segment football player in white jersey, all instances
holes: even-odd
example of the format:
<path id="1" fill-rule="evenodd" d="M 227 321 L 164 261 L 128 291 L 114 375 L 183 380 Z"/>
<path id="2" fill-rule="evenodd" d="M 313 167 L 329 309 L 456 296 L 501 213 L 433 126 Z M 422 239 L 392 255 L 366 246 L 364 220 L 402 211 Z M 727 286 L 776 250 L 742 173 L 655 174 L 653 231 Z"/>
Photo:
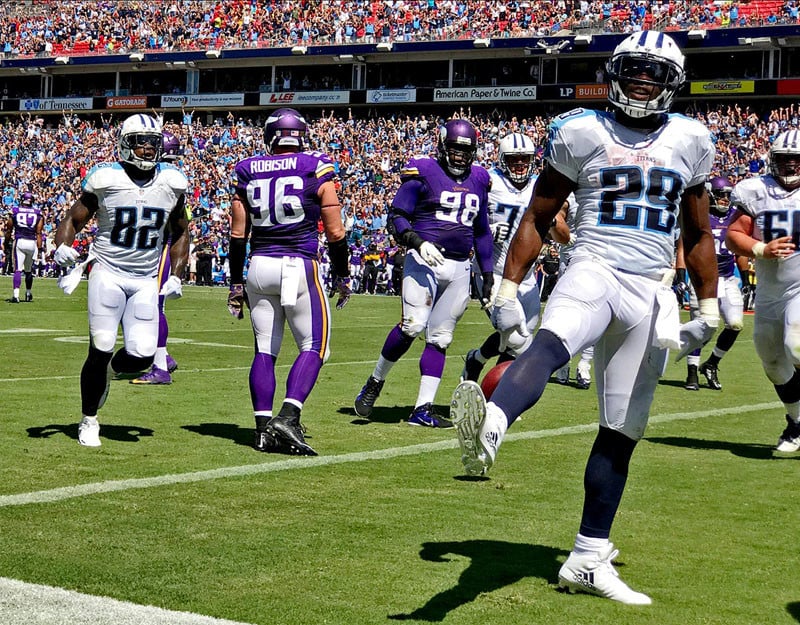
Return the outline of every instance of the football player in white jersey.
<path id="1" fill-rule="evenodd" d="M 536 145 L 532 139 L 522 133 L 511 133 L 503 138 L 498 144 L 498 165 L 489 171 L 492 184 L 489 194 L 489 220 L 494 242 L 493 263 L 494 282 L 499 285 L 501 279 L 509 244 L 530 201 L 536 177 L 535 168 Z M 516 331 L 507 337 L 507 345 L 501 346 L 501 334 L 496 331 L 486 338 L 482 345 L 468 352 L 460 379 L 477 381 L 486 362 L 499 355 L 501 361 L 514 359 L 528 347 L 532 340 L 532 333 L 539 321 L 541 304 L 536 272 L 532 268 L 521 283 L 517 296 L 525 312 L 526 320 L 526 331 L 524 335 Z M 483 280 L 476 260 L 472 263 L 479 293 L 483 291 Z"/>
<path id="2" fill-rule="evenodd" d="M 776 450 L 782 452 L 797 452 L 800 448 L 800 335 L 797 329 L 800 324 L 800 256 L 797 252 L 800 217 L 800 130 L 789 130 L 777 136 L 770 149 L 769 175 L 743 180 L 735 186 L 731 195 L 731 203 L 736 211 L 727 233 L 726 244 L 733 253 L 754 258 L 758 288 L 756 292 L 753 341 L 765 372 L 785 407 L 787 426 L 779 438 Z"/>
<path id="3" fill-rule="evenodd" d="M 463 464 L 469 474 L 482 474 L 493 464 L 508 426 L 540 399 L 550 375 L 585 347 L 594 344 L 600 426 L 585 469 L 583 514 L 573 550 L 559 572 L 559 587 L 571 592 L 583 591 L 628 604 L 649 605 L 652 599 L 623 583 L 612 563 L 618 552 L 608 539 L 627 479 L 630 458 L 645 429 L 653 396 L 670 347 L 693 348 L 698 340 L 708 340 L 719 321 L 714 243 L 710 228 L 705 183 L 716 155 L 707 127 L 695 120 L 667 112 L 684 79 L 683 55 L 669 35 L 646 30 L 623 39 L 605 66 L 612 112 L 575 109 L 556 118 L 550 126 L 544 169 L 538 178 L 531 203 L 510 246 L 503 277 L 493 308 L 492 323 L 504 334 L 521 328 L 526 324 L 516 297 L 519 285 L 540 251 L 544 235 L 569 194 L 574 191 L 578 206 L 576 239 L 569 266 L 557 283 L 545 309 L 541 326 L 529 348 L 507 368 L 488 404 L 475 382 L 463 382 L 454 391 L 451 413 L 455 423 L 472 425 L 473 436 L 460 438 Z M 671 290 L 674 232 L 680 226 L 684 239 L 687 267 L 698 294 L 702 318 L 691 328 L 699 337 L 680 329 L 676 300 Z"/>
<path id="4" fill-rule="evenodd" d="M 149 115 L 137 114 L 126 119 L 121 128 L 118 143 L 118 163 L 101 163 L 92 168 L 83 180 L 81 194 L 59 226 L 56 235 L 55 261 L 62 266 L 73 265 L 79 256 L 72 246 L 75 237 L 94 216 L 97 222 L 97 233 L 91 254 L 95 261 L 89 276 L 88 297 L 90 346 L 80 379 L 83 418 L 79 426 L 78 441 L 82 445 L 96 448 L 101 445 L 97 411 L 105 402 L 113 373 L 136 373 L 152 365 L 156 350 L 159 326 L 157 273 L 166 228 L 171 238 L 170 256 L 171 274 L 159 293 L 169 298 L 181 297 L 180 275 L 188 259 L 188 223 L 184 206 L 188 183 L 183 173 L 171 165 L 161 162 L 162 142 L 162 125 Z M 113 354 L 119 324 L 123 326 L 124 346 Z"/>

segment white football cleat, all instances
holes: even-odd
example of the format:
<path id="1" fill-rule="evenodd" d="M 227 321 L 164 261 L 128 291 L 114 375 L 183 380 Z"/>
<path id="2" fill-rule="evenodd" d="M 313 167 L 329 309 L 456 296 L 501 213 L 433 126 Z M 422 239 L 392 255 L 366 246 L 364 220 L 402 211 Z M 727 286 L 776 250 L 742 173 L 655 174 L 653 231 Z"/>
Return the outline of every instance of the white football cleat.
<path id="1" fill-rule="evenodd" d="M 618 554 L 618 550 L 614 549 L 613 544 L 609 543 L 608 547 L 602 551 L 583 554 L 576 554 L 573 550 L 561 568 L 558 575 L 559 581 L 559 588 L 571 593 L 580 592 L 596 595 L 626 604 L 633 605 L 649 605 L 653 602 L 647 595 L 634 591 L 619 578 L 619 574 L 611 563 Z"/>
<path id="2" fill-rule="evenodd" d="M 792 453 L 797 452 L 800 448 L 800 423 L 794 422 L 787 414 L 786 416 L 787 426 L 779 438 L 776 448 L 777 452 Z"/>
<path id="3" fill-rule="evenodd" d="M 491 413 L 480 386 L 474 381 L 464 381 L 458 385 L 454 391 L 451 402 L 450 417 L 456 429 L 462 453 L 462 462 L 468 475 L 479 476 L 485 475 L 494 462 L 498 448 L 505 432 L 499 425 L 499 421 L 505 421 L 506 417 L 497 409 L 498 414 Z"/>
<path id="4" fill-rule="evenodd" d="M 79 425 L 78 432 L 78 441 L 82 446 L 93 447 L 98 447 L 102 445 L 99 437 L 100 427 L 96 417 L 90 417 L 84 416 Z"/>

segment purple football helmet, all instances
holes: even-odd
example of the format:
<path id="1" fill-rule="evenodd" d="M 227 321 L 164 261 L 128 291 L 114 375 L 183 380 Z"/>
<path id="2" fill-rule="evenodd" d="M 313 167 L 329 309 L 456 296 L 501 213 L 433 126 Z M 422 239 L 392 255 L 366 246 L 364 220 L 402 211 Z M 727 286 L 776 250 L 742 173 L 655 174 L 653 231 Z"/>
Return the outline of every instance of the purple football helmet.
<path id="1" fill-rule="evenodd" d="M 285 147 L 298 148 L 293 151 L 302 151 L 304 147 L 304 142 L 307 132 L 307 123 L 299 112 L 291 108 L 280 108 L 270 113 L 266 121 L 264 131 L 264 139 L 268 153 L 272 155 L 277 147 Z"/>
<path id="2" fill-rule="evenodd" d="M 33 206 L 33 194 L 29 192 L 24 192 L 21 196 L 20 205 L 25 206 Z"/>
<path id="3" fill-rule="evenodd" d="M 438 159 L 441 166 L 452 176 L 459 177 L 463 176 L 468 172 L 477 152 L 477 133 L 473 125 L 465 119 L 452 119 L 439 129 L 438 152 Z"/>
<path id="4" fill-rule="evenodd" d="M 180 140 L 174 135 L 167 131 L 162 131 L 163 141 L 162 161 L 171 162 L 179 160 L 181 158 L 180 149 Z"/>
<path id="5" fill-rule="evenodd" d="M 709 194 L 709 207 L 711 212 L 719 217 L 723 217 L 727 215 L 730 209 L 730 195 L 734 186 L 727 177 L 717 176 L 710 179 L 707 184 L 707 190 Z"/>

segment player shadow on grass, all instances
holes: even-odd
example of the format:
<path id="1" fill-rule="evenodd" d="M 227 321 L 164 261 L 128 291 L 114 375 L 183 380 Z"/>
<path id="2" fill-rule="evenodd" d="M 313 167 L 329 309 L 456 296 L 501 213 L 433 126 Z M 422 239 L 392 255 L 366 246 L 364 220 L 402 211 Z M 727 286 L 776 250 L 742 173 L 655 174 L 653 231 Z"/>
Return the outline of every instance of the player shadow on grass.
<path id="1" fill-rule="evenodd" d="M 780 459 L 783 457 L 773 455 L 774 449 L 773 445 L 754 443 L 742 443 L 677 436 L 651 437 L 647 436 L 643 439 L 651 443 L 701 450 L 719 450 L 728 451 L 737 456 L 750 459 L 763 460 Z"/>
<path id="2" fill-rule="evenodd" d="M 360 417 L 356 413 L 353 407 L 340 407 L 337 413 L 354 417 L 350 423 L 354 425 L 366 425 L 372 423 L 382 423 L 386 424 L 401 423 L 407 421 L 414 409 L 413 405 L 395 406 L 387 407 L 381 406 L 374 408 L 372 413 L 369 418 Z M 436 413 L 446 418 L 449 413 L 449 405 L 433 405 Z"/>
<path id="3" fill-rule="evenodd" d="M 557 583 L 556 574 L 560 564 L 556 558 L 569 555 L 567 551 L 547 546 L 515 543 L 490 540 L 470 540 L 458 542 L 424 542 L 419 555 L 424 561 L 448 563 L 454 571 L 462 568 L 461 556 L 470 559 L 469 565 L 461 574 L 456 585 L 431 597 L 425 605 L 405 614 L 394 614 L 387 617 L 393 620 L 408 620 L 443 621 L 449 612 L 476 599 L 479 595 L 497 590 L 515 583 L 526 577 L 540 577 L 553 584 Z M 460 557 L 453 559 L 444 556 L 452 554 Z"/>
<path id="4" fill-rule="evenodd" d="M 787 611 L 796 621 L 800 622 L 800 600 L 795 602 L 790 602 L 787 606 Z"/>
<path id="5" fill-rule="evenodd" d="M 228 423 L 200 423 L 202 424 L 184 425 L 180 426 L 182 429 L 205 436 L 211 436 L 229 440 L 238 445 L 252 447 L 253 443 L 253 428 L 243 428 L 236 424 Z"/>
<path id="6" fill-rule="evenodd" d="M 122 442 L 139 442 L 142 437 L 152 437 L 154 434 L 154 430 L 136 426 L 107 424 L 103 423 L 101 427 L 101 437 L 107 439 Z M 78 437 L 78 423 L 72 424 L 54 424 L 38 427 L 31 427 L 26 430 L 30 438 L 49 438 L 56 434 L 61 433 L 77 441 Z"/>

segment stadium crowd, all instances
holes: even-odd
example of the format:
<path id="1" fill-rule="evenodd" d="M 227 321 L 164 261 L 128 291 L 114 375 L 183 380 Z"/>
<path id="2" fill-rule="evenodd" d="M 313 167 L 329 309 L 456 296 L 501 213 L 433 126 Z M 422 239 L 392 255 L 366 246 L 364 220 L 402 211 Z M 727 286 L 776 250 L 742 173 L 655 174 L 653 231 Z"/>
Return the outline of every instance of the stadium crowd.
<path id="1" fill-rule="evenodd" d="M 499 38 L 545 36 L 567 30 L 588 29 L 597 32 L 632 32 L 654 27 L 663 30 L 787 24 L 797 23 L 800 7 L 797 0 L 740 2 L 637 0 L 611 2 L 599 0 L 560 0 L 548 3 L 517 0 L 337 0 L 321 3 L 310 0 L 272 0 L 264 3 L 253 0 L 176 0 L 165 2 L 129 2 L 122 0 L 62 0 L 31 2 L 13 0 L 0 3 L 0 49 L 7 57 L 124 53 L 144 50 L 169 51 L 288 46 L 301 43 L 311 45 L 443 40 L 482 37 Z"/>
<path id="2" fill-rule="evenodd" d="M 435 131 L 445 120 L 437 116 L 396 114 L 364 119 L 349 111 L 329 111 L 309 120 L 312 148 L 329 153 L 335 162 L 337 190 L 343 205 L 342 215 L 359 274 L 361 259 L 372 242 L 378 247 L 381 271 L 392 272 L 388 257 L 394 251 L 386 231 L 386 206 L 398 187 L 400 169 L 410 154 L 434 154 L 436 146 Z M 2 211 L 7 211 L 29 190 L 44 211 L 47 262 L 43 274 L 56 272 L 52 259 L 54 233 L 59 221 L 78 195 L 82 178 L 94 163 L 115 159 L 117 119 L 110 115 L 95 121 L 66 112 L 58 123 L 27 115 L 5 120 L 0 126 L 0 170 L 3 174 Z M 209 244 L 214 248 L 214 281 L 224 285 L 233 169 L 238 160 L 262 151 L 262 118 L 240 118 L 230 114 L 207 125 L 188 114 L 175 121 L 167 121 L 165 128 L 181 139 L 183 153 L 178 165 L 189 179 L 188 203 L 193 217 L 191 224 L 192 245 Z M 715 175 L 725 175 L 733 181 L 766 173 L 770 142 L 780 131 L 800 125 L 800 104 L 761 112 L 741 105 L 710 106 L 702 110 L 688 109 L 684 112 L 709 126 L 718 151 Z M 489 168 L 495 162 L 497 141 L 510 132 L 523 132 L 541 146 L 550 119 L 544 116 L 474 113 L 468 109 L 451 114 L 469 118 L 480 131 L 478 161 Z M 79 236 L 79 251 L 84 252 L 93 238 L 91 229 Z M 193 265 L 186 281 L 195 281 Z"/>

